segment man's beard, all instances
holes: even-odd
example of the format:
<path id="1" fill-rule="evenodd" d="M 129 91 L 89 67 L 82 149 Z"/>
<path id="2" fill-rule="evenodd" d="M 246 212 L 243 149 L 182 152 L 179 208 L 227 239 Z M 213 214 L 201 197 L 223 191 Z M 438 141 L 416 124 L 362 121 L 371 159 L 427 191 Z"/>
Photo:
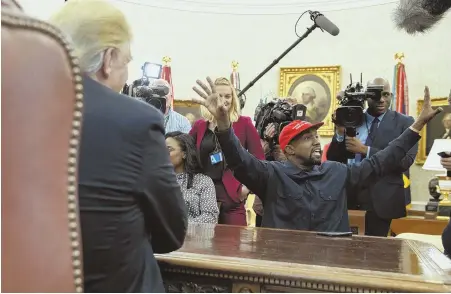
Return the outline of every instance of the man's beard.
<path id="1" fill-rule="evenodd" d="M 321 163 L 321 158 L 317 158 L 314 154 L 314 151 L 312 151 L 309 157 L 306 161 L 306 165 L 314 166 L 315 165 L 320 165 Z"/>

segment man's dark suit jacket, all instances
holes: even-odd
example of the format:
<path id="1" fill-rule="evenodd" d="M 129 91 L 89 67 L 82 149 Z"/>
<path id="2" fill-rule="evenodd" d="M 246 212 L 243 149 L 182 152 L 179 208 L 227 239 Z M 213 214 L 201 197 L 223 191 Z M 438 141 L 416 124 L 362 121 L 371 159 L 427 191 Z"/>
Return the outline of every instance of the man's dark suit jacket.
<path id="1" fill-rule="evenodd" d="M 117 93 L 86 76 L 84 82 L 84 113 L 79 168 L 79 198 L 84 266 L 84 283 L 86 292 L 164 292 L 159 268 L 153 254 L 170 252 L 182 247 L 187 227 L 187 217 L 186 206 L 169 157 L 164 138 L 163 116 L 153 107 L 145 103 Z"/>
<path id="2" fill-rule="evenodd" d="M 402 173 L 408 171 L 413 163 L 419 146 L 415 145 L 400 162 L 394 163 L 400 166 L 396 170 L 382 178 L 356 190 L 347 192 L 350 195 L 355 195 L 358 197 L 348 197 L 348 208 L 352 209 L 373 210 L 380 218 L 387 219 L 394 219 L 406 216 L 405 192 Z M 402 134 L 404 130 L 410 127 L 415 120 L 411 117 L 407 116 L 394 111 L 388 110 L 376 131 L 374 137 L 370 150 L 370 157 L 387 147 L 389 143 Z M 327 159 L 344 163 L 347 163 L 345 142 L 337 142 L 336 136 L 334 136 L 327 153 Z"/>

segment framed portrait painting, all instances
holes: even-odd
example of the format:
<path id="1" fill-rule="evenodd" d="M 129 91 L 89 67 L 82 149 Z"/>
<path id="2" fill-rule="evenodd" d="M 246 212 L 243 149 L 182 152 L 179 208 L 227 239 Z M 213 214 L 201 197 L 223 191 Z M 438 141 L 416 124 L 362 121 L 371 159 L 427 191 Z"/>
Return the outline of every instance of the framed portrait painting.
<path id="1" fill-rule="evenodd" d="M 334 125 L 332 121 L 332 114 L 337 106 L 337 102 L 336 95 L 340 90 L 341 66 L 322 66 L 318 67 L 293 67 L 280 69 L 279 94 L 280 97 L 291 97 L 296 99 L 297 103 L 307 106 L 306 119 L 313 123 L 324 122 L 324 126 L 318 130 L 319 134 L 325 136 L 333 136 L 334 132 Z"/>
<path id="2" fill-rule="evenodd" d="M 174 108 L 175 111 L 187 117 L 191 124 L 193 126 L 194 122 L 201 118 L 200 107 L 200 105 L 192 102 L 188 100 L 174 100 L 173 104 Z"/>
<path id="3" fill-rule="evenodd" d="M 432 98 L 431 103 L 433 108 L 441 107 L 443 111 L 437 115 L 435 119 L 431 120 L 420 132 L 421 138 L 419 142 L 418 152 L 416 158 L 415 163 L 423 165 L 429 153 L 433 143 L 435 139 L 450 139 L 450 147 L 451 145 L 451 106 L 448 104 L 447 97 L 442 98 Z M 417 102 L 417 117 L 422 109 L 424 101 L 419 99 Z"/>

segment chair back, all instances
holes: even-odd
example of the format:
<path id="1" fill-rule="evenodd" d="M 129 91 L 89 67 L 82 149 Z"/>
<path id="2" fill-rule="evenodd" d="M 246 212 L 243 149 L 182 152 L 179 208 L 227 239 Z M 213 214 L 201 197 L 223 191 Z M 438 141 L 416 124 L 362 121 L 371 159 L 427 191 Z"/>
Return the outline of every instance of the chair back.
<path id="1" fill-rule="evenodd" d="M 14 0 L 2 0 L 1 27 L 2 113 L 1 117 L 2 145 L 2 208 L 1 236 L 2 256 L 1 264 L 2 272 L 1 287 L 3 292 L 83 292 L 82 258 L 77 197 L 77 163 L 83 102 L 82 81 L 77 60 L 61 32 L 45 22 L 34 19 L 25 15 Z"/>

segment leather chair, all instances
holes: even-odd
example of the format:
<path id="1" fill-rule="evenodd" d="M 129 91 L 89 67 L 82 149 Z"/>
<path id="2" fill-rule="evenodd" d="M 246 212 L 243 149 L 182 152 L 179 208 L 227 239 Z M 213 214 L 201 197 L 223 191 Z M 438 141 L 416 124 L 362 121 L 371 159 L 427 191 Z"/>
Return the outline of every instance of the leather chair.
<path id="1" fill-rule="evenodd" d="M 2 93 L 2 220 L 1 224 L 2 228 L 2 292 L 83 292 L 82 254 L 81 249 L 77 196 L 77 161 L 82 113 L 83 99 L 80 70 L 70 46 L 59 31 L 47 23 L 25 16 L 15 1 L 2 1 L 1 21 Z"/>

